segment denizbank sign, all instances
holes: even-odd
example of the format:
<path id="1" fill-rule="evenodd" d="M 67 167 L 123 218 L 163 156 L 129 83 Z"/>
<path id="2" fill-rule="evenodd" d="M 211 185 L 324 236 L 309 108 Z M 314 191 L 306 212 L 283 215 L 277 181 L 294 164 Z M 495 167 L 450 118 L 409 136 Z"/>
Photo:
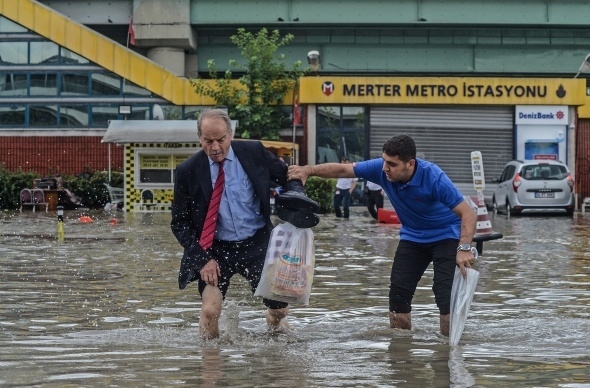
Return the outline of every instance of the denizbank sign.
<path id="1" fill-rule="evenodd" d="M 409 77 L 303 77 L 300 81 L 300 103 L 306 104 L 464 104 L 525 105 L 529 104 L 540 105 L 584 105 L 586 97 L 585 80 L 577 79 L 523 78 L 493 78 Z"/>

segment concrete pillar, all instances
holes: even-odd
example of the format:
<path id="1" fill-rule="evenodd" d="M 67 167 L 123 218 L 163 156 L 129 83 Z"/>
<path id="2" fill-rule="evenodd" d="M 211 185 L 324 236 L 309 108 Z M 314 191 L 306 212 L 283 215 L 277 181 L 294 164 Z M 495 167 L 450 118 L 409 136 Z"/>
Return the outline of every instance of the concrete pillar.
<path id="1" fill-rule="evenodd" d="M 185 54 L 183 48 L 165 47 L 156 47 L 148 50 L 147 57 L 153 61 L 161 65 L 175 74 L 179 76 L 185 76 Z"/>
<path id="2" fill-rule="evenodd" d="M 147 57 L 180 76 L 185 76 L 186 52 L 195 52 L 197 44 L 196 35 L 190 23 L 190 0 L 134 0 L 133 23 L 135 34 L 136 46 L 148 49 Z"/>

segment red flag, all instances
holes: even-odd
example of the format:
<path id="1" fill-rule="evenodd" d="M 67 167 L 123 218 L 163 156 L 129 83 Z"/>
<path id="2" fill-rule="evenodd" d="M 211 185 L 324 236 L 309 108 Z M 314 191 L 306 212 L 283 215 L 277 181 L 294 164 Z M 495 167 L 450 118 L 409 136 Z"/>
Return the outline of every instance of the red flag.
<path id="1" fill-rule="evenodd" d="M 296 126 L 300 124 L 301 122 L 301 116 L 300 109 L 298 101 L 298 96 L 295 96 L 294 102 L 293 121 L 293 126 Z"/>
<path id="2" fill-rule="evenodd" d="M 134 45 L 136 44 L 135 39 L 135 33 L 133 27 L 133 20 L 131 17 L 128 30 L 128 43 Z"/>

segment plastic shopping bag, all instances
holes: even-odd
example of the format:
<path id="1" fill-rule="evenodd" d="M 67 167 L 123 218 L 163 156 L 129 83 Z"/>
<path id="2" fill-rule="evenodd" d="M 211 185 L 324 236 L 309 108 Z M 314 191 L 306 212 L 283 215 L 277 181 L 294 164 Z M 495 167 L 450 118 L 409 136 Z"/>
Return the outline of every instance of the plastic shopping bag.
<path id="1" fill-rule="evenodd" d="M 474 294 L 479 277 L 479 272 L 471 268 L 466 268 L 466 278 L 463 277 L 458 266 L 455 270 L 451 294 L 449 341 L 450 345 L 454 346 L 458 344 L 464 329 L 466 321 Z M 474 252 L 476 259 L 477 257 L 477 251 Z"/>
<path id="2" fill-rule="evenodd" d="M 308 305 L 312 286 L 315 257 L 314 236 L 312 230 L 308 228 L 304 229 L 297 228 L 289 223 L 284 223 L 275 227 L 272 232 L 259 285 L 254 295 L 274 300 L 297 304 Z"/>

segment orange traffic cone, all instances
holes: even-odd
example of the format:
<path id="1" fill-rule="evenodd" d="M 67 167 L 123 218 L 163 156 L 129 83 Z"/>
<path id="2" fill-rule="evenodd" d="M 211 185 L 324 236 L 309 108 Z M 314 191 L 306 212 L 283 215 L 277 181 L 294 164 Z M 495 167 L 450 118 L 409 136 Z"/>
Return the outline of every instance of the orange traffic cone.
<path id="1" fill-rule="evenodd" d="M 476 248 L 480 256 L 483 252 L 483 242 L 502 238 L 503 234 L 494 232 L 491 223 L 489 215 L 484 201 L 483 192 L 478 192 L 478 196 L 471 196 L 467 198 L 475 205 L 477 204 L 477 216 L 476 231 L 473 240 L 476 244 Z"/>
<path id="2" fill-rule="evenodd" d="M 477 205 L 477 220 L 475 236 L 481 235 L 493 234 L 493 231 L 490 218 L 484 201 L 476 196 L 471 196 L 471 200 Z"/>

